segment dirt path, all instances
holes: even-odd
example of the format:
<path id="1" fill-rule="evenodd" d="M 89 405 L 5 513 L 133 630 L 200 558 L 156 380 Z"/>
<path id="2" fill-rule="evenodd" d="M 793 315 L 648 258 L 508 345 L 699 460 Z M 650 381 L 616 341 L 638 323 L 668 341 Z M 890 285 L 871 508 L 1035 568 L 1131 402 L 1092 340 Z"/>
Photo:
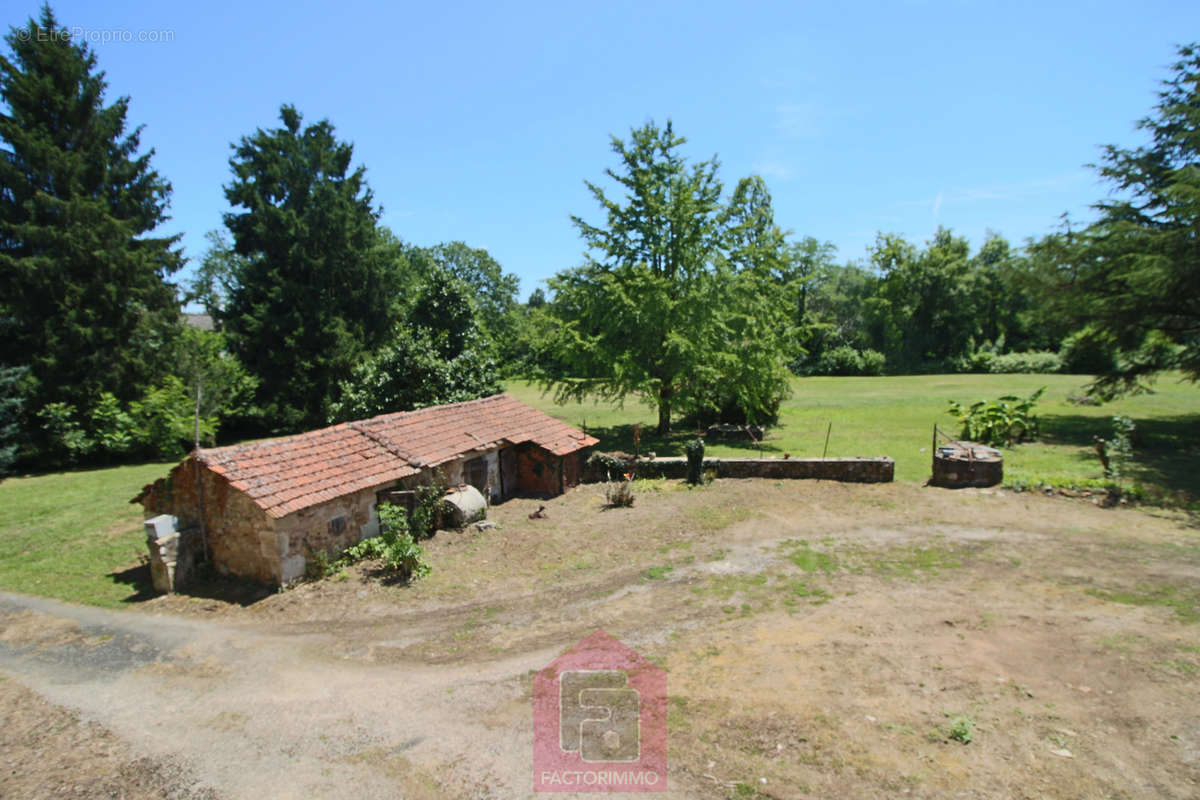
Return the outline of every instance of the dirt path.
<path id="1" fill-rule="evenodd" d="M 598 626 L 668 668 L 671 792 L 674 797 L 1193 797 L 1200 793 L 1200 536 L 1188 520 L 1040 497 L 944 492 L 903 485 L 873 487 L 728 481 L 695 493 L 662 486 L 625 512 L 600 512 L 586 490 L 553 501 L 548 522 L 532 524 L 520 502 L 493 510 L 502 528 L 488 534 L 442 534 L 429 545 L 435 576 L 410 590 L 384 586 L 361 570 L 246 605 L 166 597 L 135 613 L 115 613 L 20 597 L 0 596 L 0 671 L 0 705 L 7 719 L 0 752 L 12 764 L 0 780 L 0 796 L 38 796 L 29 786 L 73 787 L 75 775 L 91 775 L 104 791 L 179 797 L 522 797 L 531 795 L 531 674 Z M 36 751 L 94 754 L 39 772 L 29 753 Z M 33 730 L 55 730 L 60 737 L 28 744 Z"/>
<path id="2" fill-rule="evenodd" d="M 474 795 L 504 796 L 528 777 L 527 758 L 517 742 L 492 741 L 480 752 L 482 722 L 471 711 L 505 699 L 518 700 L 521 690 L 511 678 L 545 664 L 554 654 L 536 653 L 491 665 L 451 668 L 410 665 L 400 668 L 332 657 L 325 635 L 275 636 L 248 628 L 197 621 L 177 621 L 98 611 L 5 595 L 0 668 L 57 705 L 77 710 L 151 758 L 179 765 L 199 785 L 227 797 L 345 797 L 393 798 L 401 786 L 414 792 L 426 784 L 430 796 L 446 796 L 437 786 L 457 786 Z M 439 766 L 437 782 L 409 759 L 418 750 L 421 762 Z M 502 767 L 495 776 L 480 768 L 482 759 Z M 469 772 L 455 766 L 469 761 Z"/>

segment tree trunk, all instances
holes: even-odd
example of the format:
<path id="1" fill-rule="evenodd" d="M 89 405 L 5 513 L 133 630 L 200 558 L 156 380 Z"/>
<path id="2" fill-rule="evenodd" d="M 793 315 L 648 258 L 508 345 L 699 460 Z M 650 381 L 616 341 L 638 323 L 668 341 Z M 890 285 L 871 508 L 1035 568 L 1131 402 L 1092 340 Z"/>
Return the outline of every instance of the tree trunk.
<path id="1" fill-rule="evenodd" d="M 658 406 L 659 416 L 657 431 L 658 435 L 667 435 L 670 431 L 670 422 L 671 400 L 673 393 L 670 389 L 665 388 L 660 391 Z"/>

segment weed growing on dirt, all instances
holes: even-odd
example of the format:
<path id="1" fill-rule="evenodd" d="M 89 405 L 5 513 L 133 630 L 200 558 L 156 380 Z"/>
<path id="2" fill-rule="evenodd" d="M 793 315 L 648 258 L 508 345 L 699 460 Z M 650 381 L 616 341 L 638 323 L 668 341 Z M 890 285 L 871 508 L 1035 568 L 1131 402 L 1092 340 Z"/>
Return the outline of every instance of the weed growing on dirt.
<path id="1" fill-rule="evenodd" d="M 838 560 L 831 554 L 823 551 L 813 550 L 807 541 L 790 539 L 784 541 L 779 547 L 790 561 L 804 571 L 809 573 L 818 572 L 831 573 L 839 567 Z"/>
<path id="2" fill-rule="evenodd" d="M 1200 667 L 1191 662 L 1175 659 L 1168 659 L 1160 662 L 1160 666 L 1168 671 L 1174 672 L 1185 677 L 1192 677 L 1200 673 Z"/>
<path id="3" fill-rule="evenodd" d="M 668 705 L 667 724 L 669 729 L 676 730 L 685 727 L 686 723 L 685 711 L 688 703 L 688 698 L 676 695 L 672 695 L 668 697 Z"/>
<path id="4" fill-rule="evenodd" d="M 832 595 L 823 589 L 811 586 L 805 581 L 792 581 L 787 585 L 792 595 L 784 599 L 785 605 L 795 605 L 799 599 L 809 599 L 813 605 L 820 605 L 828 602 Z"/>
<path id="5" fill-rule="evenodd" d="M 646 578 L 652 580 L 663 579 L 672 572 L 674 568 L 674 564 L 668 564 L 652 567 L 646 570 Z"/>
<path id="6" fill-rule="evenodd" d="M 314 551 L 308 549 L 305 565 L 305 577 L 307 580 L 314 581 L 322 579 L 330 574 L 333 569 L 333 562 L 326 551 L 322 550 Z"/>
<path id="7" fill-rule="evenodd" d="M 973 739 L 975 724 L 971 718 L 963 715 L 955 717 L 951 720 L 947 735 L 949 739 L 965 744 L 970 744 Z"/>
<path id="8" fill-rule="evenodd" d="M 1142 606 L 1159 606 L 1172 609 L 1180 622 L 1189 623 L 1200 621 L 1200 590 L 1194 589 L 1184 590 L 1172 585 L 1142 586 L 1134 590 L 1119 590 L 1109 591 L 1101 589 L 1087 589 L 1086 593 L 1100 599 L 1123 604 Z"/>
<path id="9" fill-rule="evenodd" d="M 952 715 L 947 712 L 948 724 L 935 726 L 928 731 L 926 735 L 927 742 L 936 743 L 951 741 L 955 741 L 965 745 L 970 744 L 973 740 L 975 728 L 975 723 L 972 718 L 966 715 Z"/>
<path id="10" fill-rule="evenodd" d="M 941 569 L 958 568 L 963 564 L 948 550 L 940 546 L 922 547 L 898 548 L 887 553 L 875 560 L 871 566 L 873 571 L 883 576 L 904 578 L 912 580 L 922 575 L 937 575 Z"/>
<path id="11" fill-rule="evenodd" d="M 778 604 L 789 611 L 795 611 L 803 602 L 809 605 L 822 605 L 834 597 L 830 592 L 802 580 L 790 580 L 780 575 L 769 576 L 761 573 L 749 575 L 729 575 L 713 577 L 702 585 L 691 589 L 699 597 L 710 597 L 719 603 L 722 611 L 727 614 L 741 613 L 747 615 L 757 610 L 768 610 Z M 740 601 L 739 605 L 732 604 L 733 599 Z"/>

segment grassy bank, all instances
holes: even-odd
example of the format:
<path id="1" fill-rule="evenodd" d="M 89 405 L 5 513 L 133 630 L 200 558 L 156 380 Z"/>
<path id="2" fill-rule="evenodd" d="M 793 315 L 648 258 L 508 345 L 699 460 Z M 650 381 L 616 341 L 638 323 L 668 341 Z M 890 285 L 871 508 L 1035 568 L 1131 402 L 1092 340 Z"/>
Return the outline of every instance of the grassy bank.
<path id="1" fill-rule="evenodd" d="M 0 482 L 0 589 L 40 595 L 64 600 L 113 607 L 144 590 L 143 569 L 138 571 L 138 555 L 146 553 L 141 507 L 127 502 L 147 483 L 165 475 L 171 464 L 154 463 L 24 477 L 13 477 Z"/>
<path id="2" fill-rule="evenodd" d="M 922 481 L 929 477 L 932 427 L 936 423 L 954 436 L 958 433 L 954 420 L 946 411 L 949 399 L 968 402 L 1011 394 L 1026 396 L 1042 386 L 1049 387 L 1037 407 L 1044 435 L 1039 442 L 1020 445 L 1005 451 L 1006 480 L 1066 483 L 1101 479 L 1102 475 L 1092 444 L 1094 435 L 1110 436 L 1112 415 L 1128 415 L 1138 424 L 1140 440 L 1131 477 L 1153 486 L 1200 496 L 1200 471 L 1193 469 L 1200 454 L 1200 387 L 1169 376 L 1157 382 L 1154 394 L 1128 397 L 1100 407 L 1067 404 L 1068 395 L 1079 392 L 1088 379 L 1079 375 L 925 375 L 888 377 L 819 377 L 794 379 L 793 396 L 782 405 L 779 425 L 770 429 L 761 449 L 768 456 L 821 457 L 829 431 L 829 457 L 890 456 L 896 461 L 896 480 Z M 681 455 L 690 432 L 682 431 L 665 438 L 654 436 L 656 413 L 632 399 L 621 409 L 610 404 L 574 403 L 558 407 L 534 385 L 513 381 L 507 390 L 518 398 L 586 430 L 601 439 L 601 448 L 633 451 L 632 425 L 643 424 L 642 450 L 665 455 Z M 749 445 L 710 444 L 706 453 L 718 456 L 756 455 L 760 448 Z"/>
<path id="3" fill-rule="evenodd" d="M 1067 395 L 1078 391 L 1086 379 L 1077 376 L 969 375 L 864 378 L 808 378 L 795 380 L 793 397 L 783 405 L 779 426 L 771 428 L 761 450 L 767 456 L 820 457 L 831 422 L 828 456 L 890 456 L 896 460 L 897 480 L 924 481 L 929 475 L 931 429 L 935 421 L 953 431 L 954 421 L 946 412 L 947 400 L 991 399 L 1007 393 L 1028 394 L 1044 384 L 1049 388 L 1038 408 L 1044 440 L 1005 451 L 1007 479 L 1069 483 L 1100 479 L 1100 467 L 1091 445 L 1093 435 L 1109 435 L 1113 414 L 1127 414 L 1137 422 L 1141 439 L 1131 477 L 1153 487 L 1200 497 L 1200 388 L 1171 379 L 1158 382 L 1156 394 L 1127 398 L 1102 407 L 1070 406 Z M 139 507 L 128 503 L 143 485 L 166 474 L 171 465 L 157 463 L 5 479 L 0 484 L 0 589 L 112 607 L 145 595 L 148 570 L 138 567 L 138 556 L 145 552 Z M 559 406 L 528 383 L 511 382 L 507 389 L 515 396 L 600 437 L 602 448 L 633 451 L 632 425 L 643 424 L 642 450 L 680 456 L 690 431 L 679 431 L 667 437 L 654 436 L 655 412 L 631 400 L 625 407 L 588 403 Z M 708 453 L 719 456 L 755 455 L 758 446 L 711 444 Z"/>

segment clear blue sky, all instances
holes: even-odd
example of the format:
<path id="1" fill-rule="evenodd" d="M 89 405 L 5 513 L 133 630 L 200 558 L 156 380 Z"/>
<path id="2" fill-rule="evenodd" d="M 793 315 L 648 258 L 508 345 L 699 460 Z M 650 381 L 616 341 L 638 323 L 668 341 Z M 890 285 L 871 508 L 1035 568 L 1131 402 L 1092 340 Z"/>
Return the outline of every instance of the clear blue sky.
<path id="1" fill-rule="evenodd" d="M 94 46 L 114 96 L 131 96 L 131 122 L 145 125 L 142 144 L 156 148 L 155 166 L 175 185 L 168 232 L 183 232 L 187 255 L 199 259 L 205 231 L 221 226 L 230 144 L 259 127 L 275 127 L 280 103 L 294 103 L 310 122 L 327 116 L 354 148 L 392 231 L 421 246 L 456 239 L 485 249 L 522 280 L 523 297 L 553 272 L 579 263 L 583 247 L 568 215 L 601 218 L 583 183 L 614 163 L 607 138 L 650 120 L 673 120 L 694 159 L 719 154 L 726 186 L 755 171 L 767 179 L 781 226 L 835 243 L 843 260 L 862 258 L 877 231 L 896 232 L 922 243 L 942 224 L 980 244 L 989 228 L 1016 242 L 1052 231 L 1062 211 L 1082 219 L 1107 189 L 1084 164 L 1097 160 L 1101 143 L 1138 144 L 1133 122 L 1149 112 L 1177 44 L 1200 38 L 1200 2 L 706 3 L 702 2 L 504 3 L 217 2 L 183 3 L 62 0 L 52 5 L 62 24 L 91 31 L 171 31 L 171 42 L 97 42 Z M 4 0 L 4 22 L 13 26 L 38 13 L 39 3 Z"/>

